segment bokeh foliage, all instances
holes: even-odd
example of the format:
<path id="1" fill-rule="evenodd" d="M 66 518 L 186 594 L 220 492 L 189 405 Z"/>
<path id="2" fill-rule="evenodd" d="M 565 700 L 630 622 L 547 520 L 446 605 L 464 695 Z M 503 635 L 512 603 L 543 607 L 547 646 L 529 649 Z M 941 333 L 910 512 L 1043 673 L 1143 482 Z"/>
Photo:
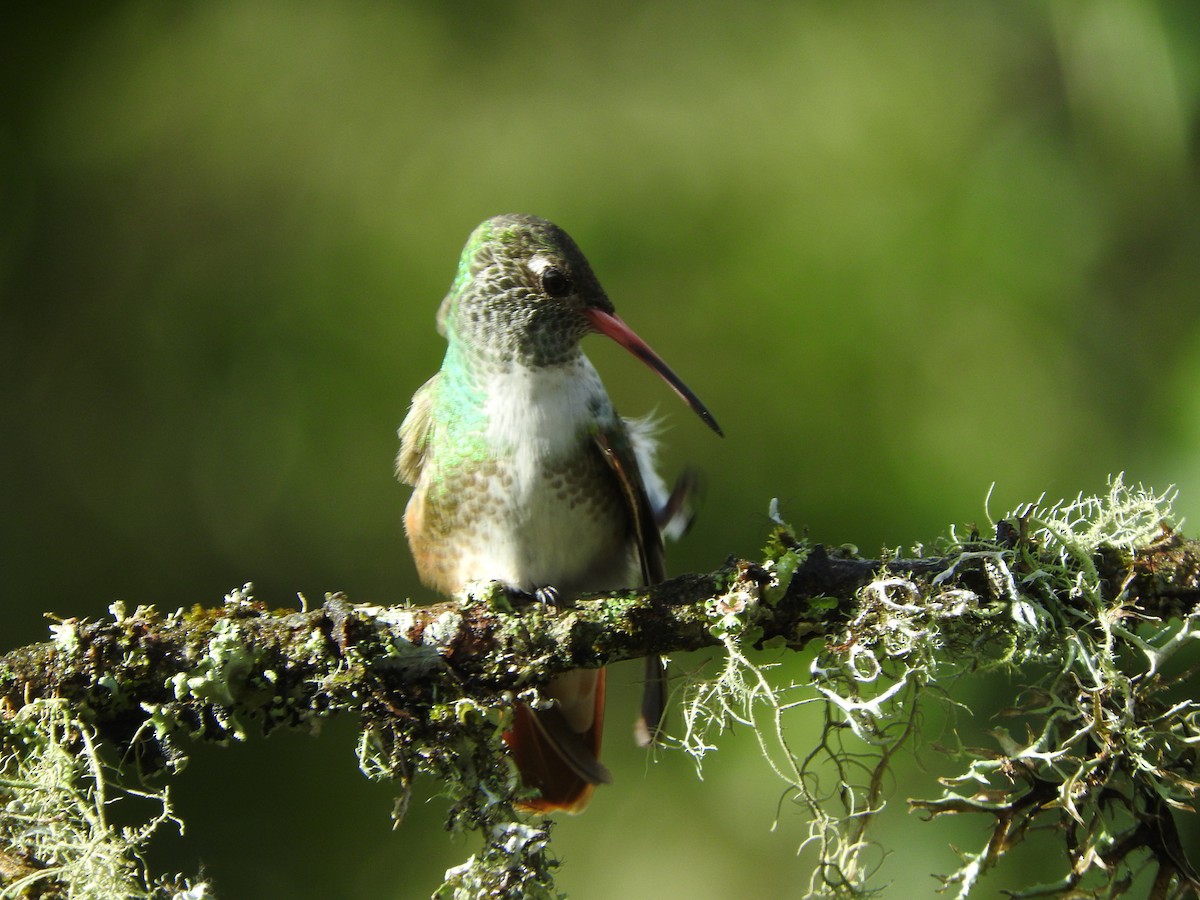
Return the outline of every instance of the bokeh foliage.
<path id="1" fill-rule="evenodd" d="M 405 492 L 389 476 L 395 428 L 413 391 L 441 360 L 432 318 L 467 232 L 485 216 L 512 210 L 546 215 L 574 234 L 620 311 L 714 409 L 729 438 L 713 440 L 644 369 L 610 346 L 589 348 L 621 409 L 638 414 L 656 405 L 670 422 L 668 468 L 692 462 L 708 474 L 703 518 L 670 560 L 674 571 L 714 568 L 728 552 L 752 556 L 765 536 L 771 496 L 816 540 L 873 547 L 920 541 L 975 516 L 992 481 L 998 510 L 1037 496 L 1099 490 L 1109 472 L 1181 492 L 1176 511 L 1195 522 L 1200 495 L 1200 159 L 1200 9 L 1193 2 L 744 4 L 511 5 L 256 0 L 223 6 L 120 3 L 0 12 L 0 327 L 5 648 L 46 636 L 41 611 L 97 616 L 115 599 L 164 607 L 213 601 L 248 579 L 275 605 L 341 588 L 363 602 L 422 596 L 399 527 Z M 402 833 L 386 832 L 389 798 L 354 773 L 350 726 L 315 741 L 290 734 L 234 750 L 197 752 L 175 795 L 191 831 L 162 852 L 176 868 L 202 857 L 229 896 L 417 896 L 464 854 L 441 835 L 438 801 L 417 805 Z M 564 888 L 579 898 L 651 893 L 695 897 L 782 892 L 807 880 L 792 852 L 804 828 L 787 809 L 773 834 L 777 790 L 750 741 L 730 740 L 698 783 L 680 758 L 649 767 L 624 737 L 636 672 L 616 670 L 608 753 L 618 780 L 585 816 L 555 830 Z M 897 883 L 918 891 L 954 865 L 949 828 L 915 828 L 901 813 L 896 830 L 910 842 L 888 864 Z"/>

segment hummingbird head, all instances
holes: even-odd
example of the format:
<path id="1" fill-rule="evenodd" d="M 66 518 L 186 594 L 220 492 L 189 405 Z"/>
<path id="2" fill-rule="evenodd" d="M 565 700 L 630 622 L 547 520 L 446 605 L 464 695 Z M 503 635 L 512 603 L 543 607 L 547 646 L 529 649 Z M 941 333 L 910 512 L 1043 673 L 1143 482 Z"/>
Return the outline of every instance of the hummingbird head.
<path id="1" fill-rule="evenodd" d="M 438 327 L 452 345 L 467 347 L 490 365 L 537 367 L 564 364 L 579 356 L 581 339 L 591 333 L 601 333 L 616 341 L 656 371 L 715 432 L 722 433 L 711 413 L 663 360 L 615 314 L 615 310 L 578 246 L 561 228 L 546 220 L 530 215 L 506 214 L 484 221 L 471 235 L 462 254 L 455 280 L 438 313 Z"/>
<path id="2" fill-rule="evenodd" d="M 564 363 L 578 354 L 580 340 L 593 329 L 586 312 L 592 308 L 611 314 L 614 309 L 575 242 L 550 221 L 527 215 L 501 215 L 485 221 L 472 233 L 463 251 L 455 281 L 439 312 L 439 328 L 450 340 L 463 343 L 492 362 L 536 367 Z"/>

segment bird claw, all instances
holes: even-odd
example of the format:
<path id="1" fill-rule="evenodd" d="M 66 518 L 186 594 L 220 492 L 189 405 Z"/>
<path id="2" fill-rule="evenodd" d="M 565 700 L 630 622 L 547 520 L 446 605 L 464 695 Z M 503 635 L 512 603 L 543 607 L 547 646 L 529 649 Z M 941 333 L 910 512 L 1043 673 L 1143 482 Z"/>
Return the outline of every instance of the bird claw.
<path id="1" fill-rule="evenodd" d="M 550 608 L 558 608 L 560 601 L 560 593 L 556 587 L 549 585 L 536 587 L 532 592 L 517 588 L 508 587 L 507 590 L 514 603 L 528 603 L 535 602 Z"/>
<path id="2" fill-rule="evenodd" d="M 559 606 L 560 596 L 558 589 L 550 585 L 546 585 L 538 588 L 534 591 L 534 598 L 539 602 L 545 606 L 556 608 Z"/>

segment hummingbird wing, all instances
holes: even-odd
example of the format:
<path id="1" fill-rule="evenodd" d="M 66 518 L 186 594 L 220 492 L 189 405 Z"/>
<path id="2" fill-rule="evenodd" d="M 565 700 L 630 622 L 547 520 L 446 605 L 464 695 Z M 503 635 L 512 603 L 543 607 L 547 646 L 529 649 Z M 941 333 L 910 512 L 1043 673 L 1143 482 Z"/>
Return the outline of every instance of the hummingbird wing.
<path id="1" fill-rule="evenodd" d="M 665 565 L 663 544 L 655 511 L 648 493 L 639 460 L 627 429 L 623 421 L 616 427 L 597 426 L 593 431 L 594 439 L 610 469 L 616 477 L 630 517 L 643 580 L 648 585 L 665 579 Z"/>
<path id="2" fill-rule="evenodd" d="M 397 457 L 395 471 L 399 480 L 410 485 L 416 485 L 424 464 L 433 426 L 432 407 L 439 374 L 435 374 L 414 394 L 409 410 L 399 429 L 400 449 Z"/>
<path id="3" fill-rule="evenodd" d="M 621 419 L 616 427 L 598 427 L 594 429 L 594 439 L 619 484 L 630 517 L 644 585 L 652 585 L 665 579 L 665 557 L 658 516 L 646 487 L 640 457 L 650 455 L 637 453 L 631 438 L 631 432 Z M 661 657 L 652 655 L 645 658 L 644 683 L 642 705 L 635 727 L 635 738 L 639 746 L 647 746 L 659 739 L 667 700 L 667 687 L 665 667 Z"/>

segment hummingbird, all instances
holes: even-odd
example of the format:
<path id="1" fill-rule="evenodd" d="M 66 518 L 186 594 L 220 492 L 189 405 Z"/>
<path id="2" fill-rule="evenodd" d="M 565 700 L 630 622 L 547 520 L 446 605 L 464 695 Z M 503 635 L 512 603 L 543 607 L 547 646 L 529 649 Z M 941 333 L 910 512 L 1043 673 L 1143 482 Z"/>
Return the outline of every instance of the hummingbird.
<path id="1" fill-rule="evenodd" d="M 509 214 L 487 219 L 469 236 L 451 286 L 438 311 L 437 324 L 448 345 L 442 366 L 416 393 L 399 430 L 398 479 L 415 487 L 405 512 L 405 529 L 421 581 L 435 590 L 454 595 L 473 582 L 499 582 L 515 596 L 566 603 L 579 594 L 653 584 L 665 578 L 662 534 L 685 523 L 687 476 L 669 493 L 653 466 L 654 441 L 649 421 L 621 419 L 579 342 L 593 332 L 610 337 L 656 371 L 712 430 L 723 434 L 712 414 L 656 353 L 621 320 L 581 251 L 563 230 L 541 217 Z M 518 704 L 505 739 L 524 784 L 540 795 L 523 804 L 528 810 L 582 812 L 597 785 L 612 780 L 599 758 L 604 711 L 605 671 L 580 669 L 554 677 L 543 690 L 539 708 Z M 666 697 L 665 667 L 658 657 L 647 658 L 645 694 L 635 734 L 644 746 L 658 738 Z"/>

